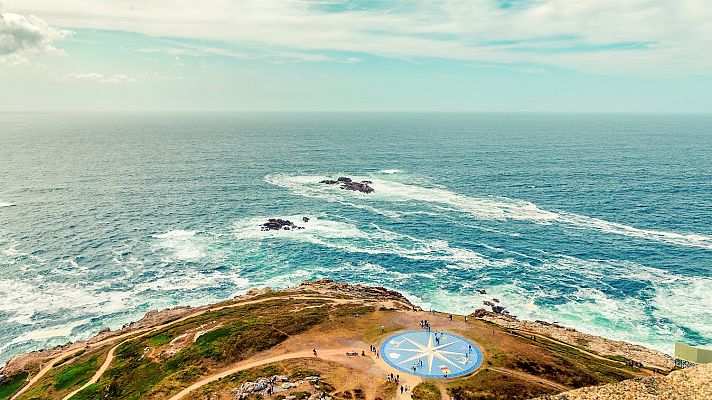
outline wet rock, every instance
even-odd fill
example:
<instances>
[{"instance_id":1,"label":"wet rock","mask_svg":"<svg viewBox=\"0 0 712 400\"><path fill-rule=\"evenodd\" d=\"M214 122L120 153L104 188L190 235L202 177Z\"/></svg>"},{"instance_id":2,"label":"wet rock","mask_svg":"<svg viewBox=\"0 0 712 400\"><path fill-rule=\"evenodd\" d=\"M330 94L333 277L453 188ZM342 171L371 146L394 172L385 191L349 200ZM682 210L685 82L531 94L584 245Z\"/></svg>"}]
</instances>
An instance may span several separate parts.
<instances>
[{"instance_id":1,"label":"wet rock","mask_svg":"<svg viewBox=\"0 0 712 400\"><path fill-rule=\"evenodd\" d=\"M261 231L279 230L284 229L288 230L292 228L296 228L296 226L292 221L276 218L270 218L267 222L261 225Z\"/></svg>"},{"instance_id":2,"label":"wet rock","mask_svg":"<svg viewBox=\"0 0 712 400\"><path fill-rule=\"evenodd\" d=\"M499 299L495 298L493 298L492 301L496 303L500 303Z\"/></svg>"},{"instance_id":3,"label":"wet rock","mask_svg":"<svg viewBox=\"0 0 712 400\"><path fill-rule=\"evenodd\" d=\"M500 314L508 313L505 308L505 307L497 305L493 305L492 307L492 311L495 313Z\"/></svg>"},{"instance_id":4,"label":"wet rock","mask_svg":"<svg viewBox=\"0 0 712 400\"><path fill-rule=\"evenodd\" d=\"M304 223L308 223L310 219L308 217L304 216L302 219Z\"/></svg>"},{"instance_id":5,"label":"wet rock","mask_svg":"<svg viewBox=\"0 0 712 400\"><path fill-rule=\"evenodd\" d=\"M469 315L475 318L481 318L486 316L490 313L488 311L483 308L479 308L481 309L477 309L472 313Z\"/></svg>"},{"instance_id":6,"label":"wet rock","mask_svg":"<svg viewBox=\"0 0 712 400\"><path fill-rule=\"evenodd\" d=\"M496 305L492 302L488 301L483 301L483 304L487 306L493 307Z\"/></svg>"},{"instance_id":7,"label":"wet rock","mask_svg":"<svg viewBox=\"0 0 712 400\"><path fill-rule=\"evenodd\" d=\"M370 193L375 192L373 188L368 185L372 182L370 181L357 182L348 177L339 177L336 181L328 179L320 181L320 183L333 185L338 183L340 188L346 190L356 191L364 193Z\"/></svg>"},{"instance_id":8,"label":"wet rock","mask_svg":"<svg viewBox=\"0 0 712 400\"><path fill-rule=\"evenodd\" d=\"M483 295L487 293L486 290L482 289L478 289L477 291L478 293Z\"/></svg>"}]
</instances>

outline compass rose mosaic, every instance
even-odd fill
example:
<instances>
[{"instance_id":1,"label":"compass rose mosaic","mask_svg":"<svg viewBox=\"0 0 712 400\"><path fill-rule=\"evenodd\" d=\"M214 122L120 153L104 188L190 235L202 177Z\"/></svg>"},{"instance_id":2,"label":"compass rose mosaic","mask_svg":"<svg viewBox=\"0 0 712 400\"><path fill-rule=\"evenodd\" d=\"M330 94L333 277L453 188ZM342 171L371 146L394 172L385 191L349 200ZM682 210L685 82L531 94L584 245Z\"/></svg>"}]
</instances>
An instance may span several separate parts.
<instances>
[{"instance_id":1,"label":"compass rose mosaic","mask_svg":"<svg viewBox=\"0 0 712 400\"><path fill-rule=\"evenodd\" d=\"M413 375L430 378L447 378L465 375L477 369L482 364L482 354L480 350L474 343L454 334L447 333L419 331L411 331L394 335L385 340L381 346L381 356L388 364L401 371Z\"/></svg>"}]
</instances>

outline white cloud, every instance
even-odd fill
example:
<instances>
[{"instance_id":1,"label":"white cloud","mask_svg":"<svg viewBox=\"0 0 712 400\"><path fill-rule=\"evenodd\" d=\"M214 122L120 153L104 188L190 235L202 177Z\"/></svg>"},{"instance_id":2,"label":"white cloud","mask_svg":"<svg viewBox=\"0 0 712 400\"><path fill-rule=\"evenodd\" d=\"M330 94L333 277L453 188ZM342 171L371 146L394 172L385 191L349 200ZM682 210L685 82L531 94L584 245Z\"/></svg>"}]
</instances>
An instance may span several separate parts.
<instances>
[{"instance_id":1,"label":"white cloud","mask_svg":"<svg viewBox=\"0 0 712 400\"><path fill-rule=\"evenodd\" d=\"M393 2L393 6L369 10L344 4L341 11L332 11L341 3L331 1L328 8L318 1L280 0L207 0L197 4L192 0L155 0L142 2L77 0L50 1L42 0L5 0L6 5L19 12L36 13L61 26L125 30L158 36L218 40L240 48L278 49L287 53L303 54L336 51L409 59L427 57L497 63L522 63L546 65L596 73L708 73L712 68L712 9L706 0L595 0L534 0L517 2L517 7L501 8L502 1L492 0L469 1L435 0L424 2ZM303 58L319 58L318 53Z\"/></svg>"},{"instance_id":2,"label":"white cloud","mask_svg":"<svg viewBox=\"0 0 712 400\"><path fill-rule=\"evenodd\" d=\"M120 74L106 75L99 73L70 73L65 75L60 78L61 81L76 82L85 82L108 83L116 84L121 83L129 83L134 82L137 80L124 74Z\"/></svg>"},{"instance_id":3,"label":"white cloud","mask_svg":"<svg viewBox=\"0 0 712 400\"><path fill-rule=\"evenodd\" d=\"M0 62L4 62L12 64L19 64L27 61L27 56L31 54L62 54L62 51L53 46L54 42L72 35L71 31L52 28L43 20L32 15L25 17L18 14L8 13L0 11Z\"/></svg>"},{"instance_id":4,"label":"white cloud","mask_svg":"<svg viewBox=\"0 0 712 400\"><path fill-rule=\"evenodd\" d=\"M166 75L155 72L139 74L141 75L131 76L124 74L105 74L93 72L87 73L70 73L63 75L54 75L56 80L62 82L78 82L101 83L112 84L131 83L139 81L176 81L185 79L182 75Z\"/></svg>"}]
</instances>

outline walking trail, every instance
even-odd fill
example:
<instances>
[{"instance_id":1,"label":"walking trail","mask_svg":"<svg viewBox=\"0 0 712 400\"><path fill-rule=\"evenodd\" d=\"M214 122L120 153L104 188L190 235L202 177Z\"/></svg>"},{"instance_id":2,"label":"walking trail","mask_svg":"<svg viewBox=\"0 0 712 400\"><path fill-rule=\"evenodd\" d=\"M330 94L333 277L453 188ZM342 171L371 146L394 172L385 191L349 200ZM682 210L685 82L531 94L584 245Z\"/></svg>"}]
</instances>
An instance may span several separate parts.
<instances>
[{"instance_id":1,"label":"walking trail","mask_svg":"<svg viewBox=\"0 0 712 400\"><path fill-rule=\"evenodd\" d=\"M224 306L202 309L199 311L160 325L138 329L120 335L114 336L89 344L83 348L78 348L66 351L61 353L52 359L34 376L29 380L27 384L10 398L10 400L16 400L36 383L61 361L66 359L84 350L93 349L122 339L129 338L114 346L109 352L106 359L100 368L86 384L63 398L63 400L67 400L83 389L97 382L112 362L114 358L114 352L117 347L131 339L142 337L176 323L179 323L203 314L209 311L216 311L274 300L282 298L268 297L260 299L224 305ZM363 301L359 299L336 299L328 297L304 296L289 296L288 299L309 300L326 300L336 304L343 304Z\"/></svg>"}]
</instances>

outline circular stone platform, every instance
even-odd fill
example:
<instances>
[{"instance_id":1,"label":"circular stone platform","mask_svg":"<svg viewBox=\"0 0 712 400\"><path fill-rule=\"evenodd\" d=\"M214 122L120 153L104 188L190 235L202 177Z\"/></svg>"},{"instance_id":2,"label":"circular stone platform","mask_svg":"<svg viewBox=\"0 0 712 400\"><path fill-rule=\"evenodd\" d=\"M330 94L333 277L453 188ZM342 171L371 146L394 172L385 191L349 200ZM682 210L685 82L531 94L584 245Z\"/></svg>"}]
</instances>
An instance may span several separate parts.
<instances>
[{"instance_id":1,"label":"circular stone platform","mask_svg":"<svg viewBox=\"0 0 712 400\"><path fill-rule=\"evenodd\" d=\"M482 354L479 348L472 342L459 336L448 333L439 333L423 331L410 331L396 334L386 339L380 347L382 358L392 367L409 374L429 378L436 378L455 377L465 375L477 369L482 364Z\"/></svg>"}]
</instances>

